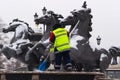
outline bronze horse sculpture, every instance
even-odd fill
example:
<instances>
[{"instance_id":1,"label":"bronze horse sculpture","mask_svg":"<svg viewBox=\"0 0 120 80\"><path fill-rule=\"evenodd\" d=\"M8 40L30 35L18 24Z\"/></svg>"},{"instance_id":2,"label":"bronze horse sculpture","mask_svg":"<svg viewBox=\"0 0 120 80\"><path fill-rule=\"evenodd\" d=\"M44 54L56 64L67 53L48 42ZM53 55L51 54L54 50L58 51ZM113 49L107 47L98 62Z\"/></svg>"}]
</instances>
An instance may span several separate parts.
<instances>
[{"instance_id":1,"label":"bronze horse sculpture","mask_svg":"<svg viewBox=\"0 0 120 80\"><path fill-rule=\"evenodd\" d=\"M93 71L95 69L99 68L101 72L104 72L106 68L108 68L109 65L111 60L111 55L107 50L103 49L98 50L97 47L94 51L91 47L89 41L90 36L89 31L91 31L91 21L92 15L89 13L91 13L91 9L87 8L85 8L77 11L73 11L72 14L74 16L64 19L66 20L61 21L61 24L65 26L66 25L71 25L71 23L72 23L76 24L74 25L72 30L71 31L71 36L70 40L71 46L71 51L70 55L73 63L73 67L78 71L82 71L83 68L86 71ZM28 52L30 56L31 55L33 51L34 53L34 49L40 49L39 52L40 50L38 57L39 55L39 58L44 60L47 55L47 52L46 54L45 50L47 46L43 43L47 40L45 40L42 42L40 41L38 45L34 47L33 48L33 49ZM48 68L50 64L50 61L49 58L46 66ZM42 57L40 55L44 55ZM77 20L74 20L75 19ZM75 22L77 23L74 23Z\"/></svg>"},{"instance_id":2,"label":"bronze horse sculpture","mask_svg":"<svg viewBox=\"0 0 120 80\"><path fill-rule=\"evenodd\" d=\"M6 59L11 59L9 58L13 57L19 60L24 63L26 63L25 58L26 52L30 49L28 48L33 47L33 46L32 42L31 44L29 40L29 36L32 32L33 33L35 32L29 27L28 23L25 22L17 19L15 19L9 24L8 28L3 28L3 32L6 33L10 32L14 32L14 35L11 41L10 40L10 44L6 45L1 45L2 50L1 48L1 50L3 54L8 58Z\"/></svg>"},{"instance_id":3,"label":"bronze horse sculpture","mask_svg":"<svg viewBox=\"0 0 120 80\"><path fill-rule=\"evenodd\" d=\"M71 18L70 16L67 18L63 20L65 21L60 22L64 25L69 25L67 24L72 25L70 24L76 20L73 19L77 18L80 21L78 25L74 31L75 33L72 34L72 38L71 38L70 42L71 41L73 37L74 40L76 37L77 42L76 40L76 46L71 46L71 54L70 52L71 58L74 62L78 71L81 71L82 69L82 68L86 71L93 71L95 69L99 68L101 72L104 72L106 68L108 68L109 65L111 61L111 55L107 50L103 49L103 48L99 50L96 47L95 50L93 49L92 48L89 41L90 36L89 35L89 31L91 31L91 21L92 15L89 13L91 13L91 9L87 8L83 8L83 9L77 11L73 11L72 14ZM82 37L84 38L80 40L80 39L77 40L77 37ZM71 42L74 43L75 43L75 42Z\"/></svg>"},{"instance_id":4,"label":"bronze horse sculpture","mask_svg":"<svg viewBox=\"0 0 120 80\"><path fill-rule=\"evenodd\" d=\"M5 47L2 45L0 45L0 47L2 48L2 52L9 60L12 56L13 57L28 65L28 70L30 70L30 71L37 67L40 62L39 60L43 53L40 52L45 51L44 48L44 46L42 45L36 46L38 47L33 50L35 51L31 53L33 54L28 55L30 56L30 60L28 60L30 61L26 60L25 56L26 58L26 54L30 48L31 48L35 45L31 42L29 42L29 39L30 34L34 33L30 27L27 26L29 25L25 22L17 19L14 19L13 22L10 23L8 29L3 29L4 34L5 33L12 32L10 31L15 32L14 36L11 41L10 45L12 45L17 42L18 42L19 42L19 39L21 40L23 39L28 40L28 42L23 42L22 45L19 46L19 43L18 44L18 46L23 52L19 54L15 53L18 51L16 50L11 49L11 46L5 46ZM40 24L44 23L42 24L46 24L46 31L44 35L41 39L39 43L38 41L38 44L44 41L46 42L49 37L49 34L52 29L52 26L57 23L59 23L59 18L63 18L62 15L56 14L52 11L49 11L47 12L48 14L41 17L37 19L35 19L35 22ZM16 32L17 34L19 36L16 36ZM47 19L48 21L48 22L46 21ZM47 44L45 44L46 45L47 47Z\"/></svg>"},{"instance_id":5,"label":"bronze horse sculpture","mask_svg":"<svg viewBox=\"0 0 120 80\"><path fill-rule=\"evenodd\" d=\"M76 28L76 30L78 35L82 36L84 39L82 40L78 40L77 42L78 44L76 45L78 49L77 52L75 48L76 47L72 47L72 46L70 47L74 49L71 49L71 55L72 57L74 62L78 62L74 64L76 65L76 66L79 71L83 70L82 69L83 67L85 71L91 71L97 68L99 68L101 72L105 71L106 67L107 69L109 65L111 60L111 55L107 50L103 49L98 50L97 47L94 51L91 47L89 43L89 31L91 31L91 20L92 16L90 14L91 10L90 12L90 9L82 9L84 10L73 11L72 13L74 17L73 19L76 18L78 19L79 17L80 23L77 28L78 28L78 32ZM71 23L72 18L70 19L67 19L67 18L61 23L64 23L64 26L66 22L68 25L69 21L70 20L70 25L72 22ZM76 36L74 33L73 36ZM73 39L75 39L74 37ZM75 50L76 52L74 52ZM77 53L79 54L76 54Z\"/></svg>"},{"instance_id":6,"label":"bronze horse sculpture","mask_svg":"<svg viewBox=\"0 0 120 80\"><path fill-rule=\"evenodd\" d=\"M26 43L26 42L21 45L20 48L21 48L23 52L21 53L19 54L21 55L16 54L16 51L15 51L10 48L8 47L10 46L4 47L1 44L2 52L9 60L12 56L13 57L23 62L24 63L28 64L28 70L33 70L33 68L37 68L36 67L39 63L39 57L43 56L40 54L38 54L38 52L42 52L43 49L44 51L43 46L41 50L41 47L35 48L33 53L31 54L30 55L30 59L28 62L25 58L27 52L30 48L34 46L35 45L30 42L30 44L28 40L28 43ZM14 19L13 22L10 23L8 29L3 29L4 34L5 33L12 32L10 31L15 32L14 36L11 41L10 44L10 45L16 43L14 42L18 42L19 39L22 38L29 40L29 38L30 34L34 33L34 31L30 28L26 22L16 19ZM44 35L40 41L40 42L48 39L49 38L49 34L52 29L52 26L60 21L57 19L62 18L63 18L62 15L56 14L52 11L48 11L48 13L47 11L48 15L45 15L37 19L35 19L35 22L41 24L43 23L46 24L46 31ZM18 28L19 28L19 27L23 29L22 30L20 29L16 29ZM26 31L24 31L24 27L25 29L26 27ZM19 36L16 36L16 32L17 34ZM47 19L48 21L48 22L46 21ZM25 33L25 34L22 33L26 32ZM24 26L25 24L25 27Z\"/></svg>"},{"instance_id":7,"label":"bronze horse sculpture","mask_svg":"<svg viewBox=\"0 0 120 80\"><path fill-rule=\"evenodd\" d=\"M35 47L31 47L33 48L27 52L26 57L26 61L29 62L27 63L31 65L30 71L31 69L32 71L35 67L35 64L37 67L40 63L40 59L44 57L42 56L44 56L48 55L44 53L46 52L44 52L49 43L48 41L50 33L51 29L52 31L52 26L55 25L55 24L60 22L59 18L63 18L63 16L59 14L56 14L52 11L47 11L47 14L37 18L37 19L34 20L36 24L42 24L46 25L46 28L45 33L42 37L40 41L33 46ZM50 62L49 61L47 66L49 66Z\"/></svg>"},{"instance_id":8,"label":"bronze horse sculpture","mask_svg":"<svg viewBox=\"0 0 120 80\"><path fill-rule=\"evenodd\" d=\"M16 42L18 39L24 38L24 39L28 39L31 34L34 33L34 30L33 31L31 27L29 27L29 24L27 22L24 22L25 21L19 20L19 19L13 19L13 21L9 23L9 27L8 28L3 28L3 31L4 33L8 33L8 32L15 32L14 36L13 36L12 40L10 41L10 44ZM25 24L27 27L24 27ZM23 29L21 25L23 25ZM25 35L22 37L22 35ZM19 28L18 30L17 28ZM25 28L27 28L25 29ZM21 27L20 26L21 26ZM20 28L19 27L20 27ZM17 37L16 37L17 36Z\"/></svg>"}]
</instances>

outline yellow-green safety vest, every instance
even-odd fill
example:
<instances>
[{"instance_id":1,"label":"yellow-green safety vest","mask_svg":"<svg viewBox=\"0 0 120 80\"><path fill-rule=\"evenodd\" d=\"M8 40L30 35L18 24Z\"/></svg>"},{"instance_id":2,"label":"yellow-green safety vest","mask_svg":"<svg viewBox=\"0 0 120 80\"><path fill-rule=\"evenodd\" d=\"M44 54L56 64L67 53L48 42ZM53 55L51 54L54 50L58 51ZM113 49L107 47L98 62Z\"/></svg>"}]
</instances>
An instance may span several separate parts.
<instances>
[{"instance_id":1,"label":"yellow-green safety vest","mask_svg":"<svg viewBox=\"0 0 120 80\"><path fill-rule=\"evenodd\" d=\"M69 39L67 33L66 29L62 28L57 28L59 29L55 29L53 32L55 36L55 38L54 47L59 51L63 51L69 49L70 49Z\"/></svg>"}]
</instances>

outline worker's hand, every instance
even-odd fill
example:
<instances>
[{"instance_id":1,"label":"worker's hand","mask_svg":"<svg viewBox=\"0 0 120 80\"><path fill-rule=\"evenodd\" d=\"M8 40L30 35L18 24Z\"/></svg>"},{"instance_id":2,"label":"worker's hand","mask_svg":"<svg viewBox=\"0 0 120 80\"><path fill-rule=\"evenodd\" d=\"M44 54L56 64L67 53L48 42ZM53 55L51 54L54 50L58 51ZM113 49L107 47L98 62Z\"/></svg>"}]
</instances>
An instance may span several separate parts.
<instances>
[{"instance_id":1,"label":"worker's hand","mask_svg":"<svg viewBox=\"0 0 120 80\"><path fill-rule=\"evenodd\" d=\"M45 51L45 53L49 53L50 52L50 48L46 48Z\"/></svg>"},{"instance_id":2,"label":"worker's hand","mask_svg":"<svg viewBox=\"0 0 120 80\"><path fill-rule=\"evenodd\" d=\"M53 44L49 44L47 47L48 50L52 45Z\"/></svg>"}]
</instances>

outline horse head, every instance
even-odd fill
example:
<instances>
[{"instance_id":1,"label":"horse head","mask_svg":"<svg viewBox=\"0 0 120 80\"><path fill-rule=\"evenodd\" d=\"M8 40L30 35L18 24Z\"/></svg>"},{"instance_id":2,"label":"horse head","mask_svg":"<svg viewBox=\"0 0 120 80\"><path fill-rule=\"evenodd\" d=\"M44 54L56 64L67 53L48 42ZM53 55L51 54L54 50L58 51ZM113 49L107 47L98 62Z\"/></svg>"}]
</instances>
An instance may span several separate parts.
<instances>
[{"instance_id":1,"label":"horse head","mask_svg":"<svg viewBox=\"0 0 120 80\"><path fill-rule=\"evenodd\" d=\"M60 19L59 21L59 18L63 18L64 17L60 14L57 14L52 11L47 11L47 14L37 18L34 20L36 23L37 24L44 24L48 25L53 24L51 25L58 23L59 23Z\"/></svg>"},{"instance_id":2,"label":"horse head","mask_svg":"<svg viewBox=\"0 0 120 80\"><path fill-rule=\"evenodd\" d=\"M92 15L89 13L91 13L91 9L88 8L88 9L75 10L71 11L72 15L70 16L69 16L62 21L61 20L61 24L65 26L66 25L71 25L70 32L71 32L79 20L79 24L77 24L81 26L80 27L76 27L77 31L78 29L77 34L78 34L86 38L87 39L88 37L88 39L92 36L90 35L92 34L88 33L92 31L92 26L91 28L92 22L91 21Z\"/></svg>"},{"instance_id":3,"label":"horse head","mask_svg":"<svg viewBox=\"0 0 120 80\"><path fill-rule=\"evenodd\" d=\"M46 32L50 32L52 29L53 25L59 23L61 21L58 19L63 18L63 16L59 14L57 14L52 11L47 11L47 14L40 17L34 20L36 24L42 24L46 25Z\"/></svg>"},{"instance_id":4,"label":"horse head","mask_svg":"<svg viewBox=\"0 0 120 80\"><path fill-rule=\"evenodd\" d=\"M46 25L46 28L44 36L41 38L41 41L44 41L48 39L49 37L50 32L52 29L53 25L55 25L55 24L60 22L60 20L58 19L63 18L63 16L59 14L56 14L52 11L47 11L47 14L40 17L34 20L36 24L42 24ZM45 27L45 26L44 25L44 27Z\"/></svg>"},{"instance_id":5,"label":"horse head","mask_svg":"<svg viewBox=\"0 0 120 80\"><path fill-rule=\"evenodd\" d=\"M9 23L9 27L7 29L3 28L3 32L6 33L11 32L9 31L13 31L13 33L20 24L18 23L14 24L14 22L10 22L12 23Z\"/></svg>"},{"instance_id":6,"label":"horse head","mask_svg":"<svg viewBox=\"0 0 120 80\"><path fill-rule=\"evenodd\" d=\"M109 52L110 52L112 56L112 60L111 64L114 65L118 64L117 59L118 56L120 56L120 48L115 46L113 46L109 48Z\"/></svg>"},{"instance_id":7,"label":"horse head","mask_svg":"<svg viewBox=\"0 0 120 80\"><path fill-rule=\"evenodd\" d=\"M69 16L65 18L65 19L60 22L62 24L60 25L67 26L65 25L70 25L71 27L69 31L70 33L76 24L78 20L75 16L71 15L69 15Z\"/></svg>"}]
</instances>

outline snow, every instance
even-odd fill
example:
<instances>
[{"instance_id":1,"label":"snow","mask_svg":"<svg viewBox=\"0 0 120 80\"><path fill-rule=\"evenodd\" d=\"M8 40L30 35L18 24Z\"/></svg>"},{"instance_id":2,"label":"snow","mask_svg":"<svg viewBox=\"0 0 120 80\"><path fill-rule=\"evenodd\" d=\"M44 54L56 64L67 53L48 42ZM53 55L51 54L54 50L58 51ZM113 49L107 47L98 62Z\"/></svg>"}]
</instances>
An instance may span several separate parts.
<instances>
[{"instance_id":1,"label":"snow","mask_svg":"<svg viewBox=\"0 0 120 80\"><path fill-rule=\"evenodd\" d=\"M77 46L78 42L79 41L80 41L85 38L83 38L83 37L78 35L74 35L70 40L70 46L78 50Z\"/></svg>"}]
</instances>

